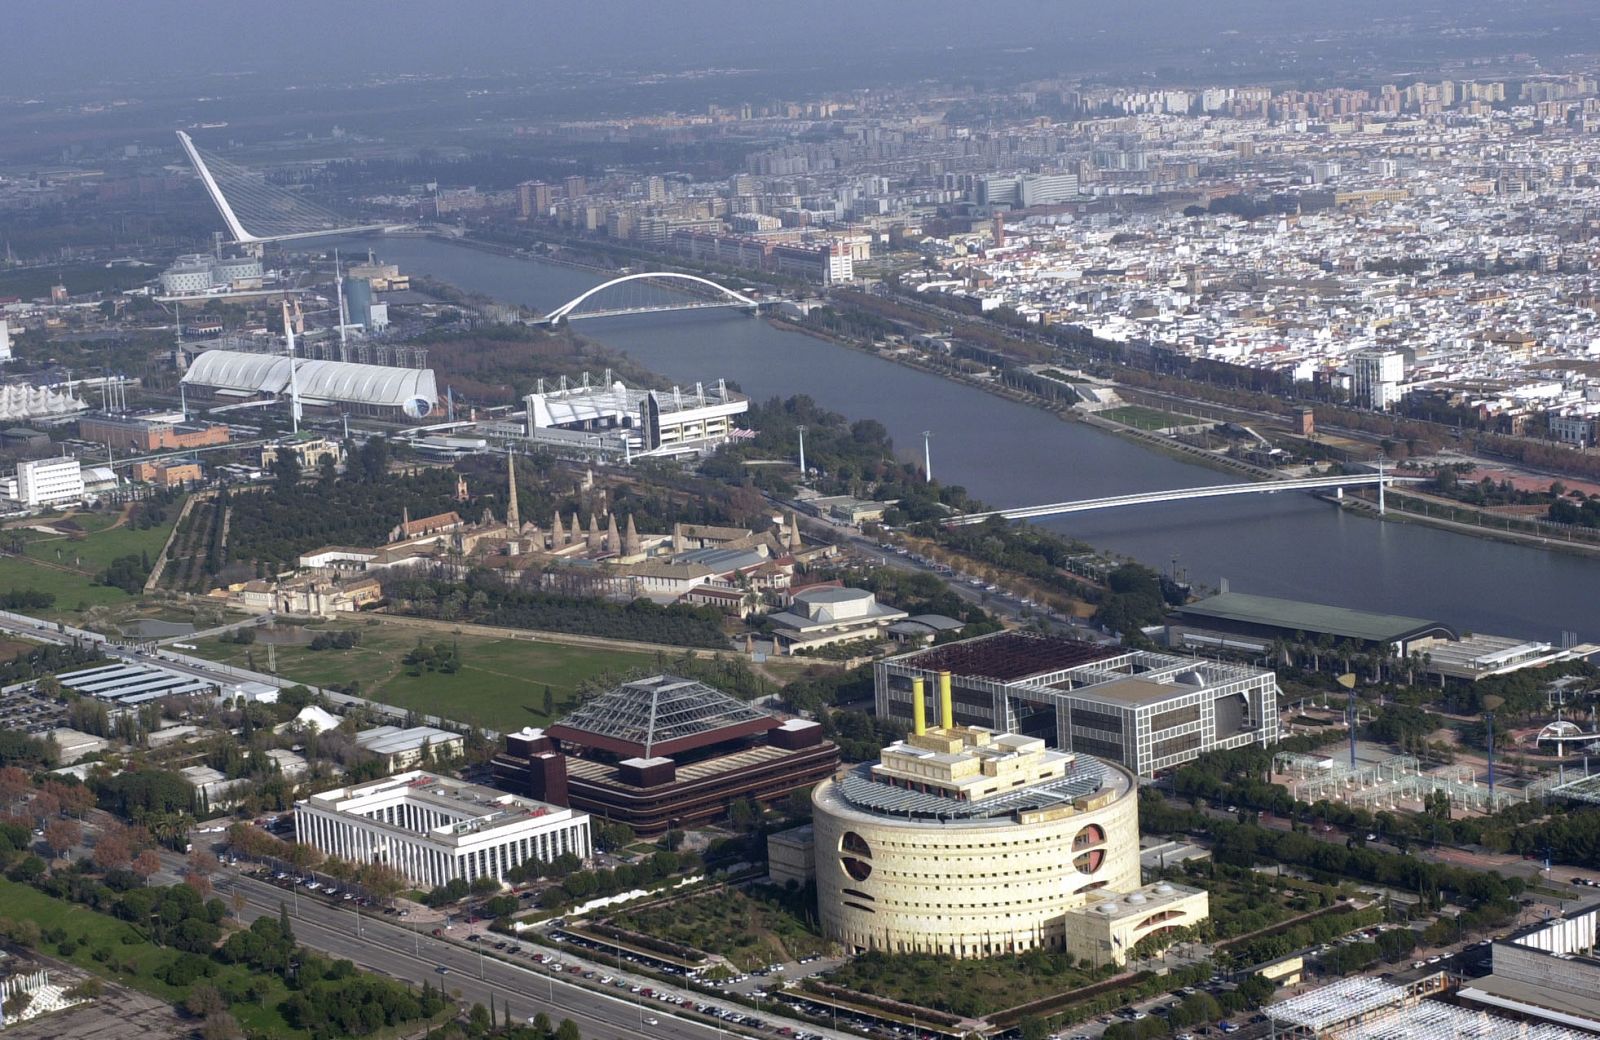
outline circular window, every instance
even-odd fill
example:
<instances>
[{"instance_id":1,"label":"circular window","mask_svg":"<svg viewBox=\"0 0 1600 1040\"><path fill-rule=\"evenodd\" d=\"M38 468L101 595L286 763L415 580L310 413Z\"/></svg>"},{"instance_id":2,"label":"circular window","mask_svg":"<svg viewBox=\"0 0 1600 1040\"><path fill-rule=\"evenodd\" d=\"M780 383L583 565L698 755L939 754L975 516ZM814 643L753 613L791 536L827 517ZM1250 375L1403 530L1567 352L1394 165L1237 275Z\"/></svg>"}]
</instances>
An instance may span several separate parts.
<instances>
[{"instance_id":1,"label":"circular window","mask_svg":"<svg viewBox=\"0 0 1600 1040\"><path fill-rule=\"evenodd\" d=\"M1105 830L1097 824L1089 824L1082 828L1075 836L1073 840L1073 850L1078 851L1096 845L1103 844L1106 839Z\"/></svg>"},{"instance_id":2,"label":"circular window","mask_svg":"<svg viewBox=\"0 0 1600 1040\"><path fill-rule=\"evenodd\" d=\"M846 831L841 838L840 851L868 859L872 859L873 853L871 847L859 834L853 831Z\"/></svg>"},{"instance_id":3,"label":"circular window","mask_svg":"<svg viewBox=\"0 0 1600 1040\"><path fill-rule=\"evenodd\" d=\"M1097 871L1102 866L1105 856L1105 849L1095 849L1076 856L1073 861L1074 869L1083 874L1091 874Z\"/></svg>"},{"instance_id":4,"label":"circular window","mask_svg":"<svg viewBox=\"0 0 1600 1040\"><path fill-rule=\"evenodd\" d=\"M843 856L840 861L843 868L850 877L859 882L864 882L869 878L872 872L872 865L864 861L848 856Z\"/></svg>"}]
</instances>

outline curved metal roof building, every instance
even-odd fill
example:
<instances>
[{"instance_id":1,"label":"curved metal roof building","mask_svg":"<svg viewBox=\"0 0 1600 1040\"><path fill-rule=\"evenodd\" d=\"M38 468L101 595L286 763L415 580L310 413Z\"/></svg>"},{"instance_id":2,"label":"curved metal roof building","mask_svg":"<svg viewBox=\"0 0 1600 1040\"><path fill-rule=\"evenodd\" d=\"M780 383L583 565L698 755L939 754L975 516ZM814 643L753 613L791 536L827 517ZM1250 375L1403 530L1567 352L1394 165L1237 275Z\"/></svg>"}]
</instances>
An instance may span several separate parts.
<instances>
[{"instance_id":1,"label":"curved metal roof building","mask_svg":"<svg viewBox=\"0 0 1600 1040\"><path fill-rule=\"evenodd\" d=\"M301 401L311 404L349 404L402 408L411 400L424 400L431 406L438 396L433 370L416 369L322 360L295 358L294 363ZM290 360L287 356L211 349L199 355L182 378L183 384L237 394L286 393L290 384Z\"/></svg>"}]
</instances>

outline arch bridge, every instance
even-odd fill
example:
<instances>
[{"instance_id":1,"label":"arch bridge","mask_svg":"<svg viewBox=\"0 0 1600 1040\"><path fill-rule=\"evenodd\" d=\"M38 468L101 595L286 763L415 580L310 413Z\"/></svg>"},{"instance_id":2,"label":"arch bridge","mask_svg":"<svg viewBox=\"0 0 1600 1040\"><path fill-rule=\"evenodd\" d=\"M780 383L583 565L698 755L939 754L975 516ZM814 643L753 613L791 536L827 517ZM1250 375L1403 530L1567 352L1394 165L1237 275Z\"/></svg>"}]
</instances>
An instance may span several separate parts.
<instances>
[{"instance_id":1,"label":"arch bridge","mask_svg":"<svg viewBox=\"0 0 1600 1040\"><path fill-rule=\"evenodd\" d=\"M773 302L757 300L704 277L683 272L663 271L631 273L617 277L589 289L548 313L539 323L553 325L564 320L711 308L736 308L755 314L763 304ZM653 301L633 300L623 304L584 310L578 309L593 298L622 284L645 282L675 281L689 283L698 288L713 290L710 298L699 297L675 302L658 300Z\"/></svg>"}]
</instances>

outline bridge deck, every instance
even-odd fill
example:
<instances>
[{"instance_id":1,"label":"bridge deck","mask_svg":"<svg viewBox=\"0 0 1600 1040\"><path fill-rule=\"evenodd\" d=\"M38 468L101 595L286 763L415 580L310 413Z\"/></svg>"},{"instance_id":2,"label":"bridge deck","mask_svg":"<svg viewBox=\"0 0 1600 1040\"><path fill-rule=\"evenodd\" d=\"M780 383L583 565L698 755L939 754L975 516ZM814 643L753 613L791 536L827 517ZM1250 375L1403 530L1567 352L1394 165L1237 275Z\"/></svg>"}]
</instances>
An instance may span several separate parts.
<instances>
[{"instance_id":1,"label":"bridge deck","mask_svg":"<svg viewBox=\"0 0 1600 1040\"><path fill-rule=\"evenodd\" d=\"M982 523L995 517L1011 520L1155 503L1246 494L1274 493L1280 491L1315 490L1355 486L1387 485L1399 482L1410 483L1423 482L1426 478L1397 476L1390 474L1366 474L1331 477L1322 477L1208 486L1170 491L1152 492L1022 507L956 516L944 522L948 527Z\"/></svg>"}]
</instances>

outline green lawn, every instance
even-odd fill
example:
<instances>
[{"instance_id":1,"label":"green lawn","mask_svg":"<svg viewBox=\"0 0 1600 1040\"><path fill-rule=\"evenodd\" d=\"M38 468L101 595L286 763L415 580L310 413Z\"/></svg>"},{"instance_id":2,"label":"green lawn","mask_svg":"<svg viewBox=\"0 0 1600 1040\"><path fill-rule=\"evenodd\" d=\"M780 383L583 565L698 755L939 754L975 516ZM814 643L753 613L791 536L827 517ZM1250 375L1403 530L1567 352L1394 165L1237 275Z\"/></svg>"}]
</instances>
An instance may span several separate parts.
<instances>
[{"instance_id":1,"label":"green lawn","mask_svg":"<svg viewBox=\"0 0 1600 1040\"><path fill-rule=\"evenodd\" d=\"M550 687L557 717L574 702L577 685L604 674L651 668L657 663L653 655L507 638L455 635L381 623L339 622L296 630L285 626L246 647L210 639L197 643L199 656L264 670L267 663L267 640L278 640L275 651L278 675L314 685L343 687L357 681L361 695L426 714L435 714L505 732L552 721L544 709L544 687ZM454 674L424 671L414 676L402 660L421 638L433 643L453 643L461 649L462 669ZM307 645L314 634L355 630L362 644L349 650L310 650Z\"/></svg>"},{"instance_id":2,"label":"green lawn","mask_svg":"<svg viewBox=\"0 0 1600 1040\"><path fill-rule=\"evenodd\" d=\"M1128 405L1106 410L1096 413L1104 418L1143 430L1156 430L1178 425L1182 425L1196 421L1191 417L1178 415L1136 405Z\"/></svg>"},{"instance_id":3,"label":"green lawn","mask_svg":"<svg viewBox=\"0 0 1600 1040\"><path fill-rule=\"evenodd\" d=\"M9 590L31 589L55 594L56 601L53 607L34 612L41 616L52 618L70 618L80 603L90 606L115 606L131 602L133 598L119 588L95 584L91 575L49 568L17 557L0 558L0 587Z\"/></svg>"},{"instance_id":4,"label":"green lawn","mask_svg":"<svg viewBox=\"0 0 1600 1040\"><path fill-rule=\"evenodd\" d=\"M76 540L66 537L52 537L31 531L25 550L28 556L51 563L58 563L91 572L102 570L113 560L122 556L148 553L153 563L163 546L172 528L172 523L163 523L141 531L127 525L109 528L114 516L88 514L74 517L73 521L89 532L87 538ZM171 510L174 520L178 511L175 505Z\"/></svg>"},{"instance_id":5,"label":"green lawn","mask_svg":"<svg viewBox=\"0 0 1600 1040\"><path fill-rule=\"evenodd\" d=\"M65 959L84 969L173 1003L182 1002L188 987L175 987L156 977L155 972L181 955L177 951L148 943L130 924L66 901L47 896L29 886L0 878L0 915L35 921L46 933L60 926L77 945L71 954L63 954L59 945L44 940L40 951ZM266 977L269 988L265 998L256 1004L236 1003L229 1009L249 1032L283 1038L306 1037L307 1033L290 1028L276 1008L287 995L287 988L276 977ZM242 983L253 975L245 965L216 965L216 976L209 981L221 989L223 980L234 979Z\"/></svg>"},{"instance_id":6,"label":"green lawn","mask_svg":"<svg viewBox=\"0 0 1600 1040\"><path fill-rule=\"evenodd\" d=\"M154 564L175 522L178 510L175 504L170 510L173 520L141 531L126 525L113 527L117 513L83 513L70 518L87 533L82 539L47 535L31 530L9 529L5 536L17 535L24 540L23 555L0 557L0 589L32 589L56 595L54 607L40 612L43 616L68 620L82 603L88 606L122 606L136 599L118 588L96 584L94 577L119 557L146 553Z\"/></svg>"}]
</instances>

